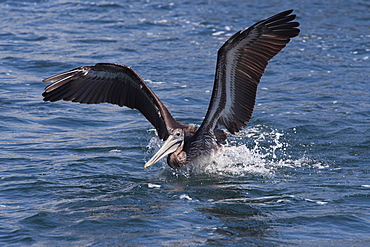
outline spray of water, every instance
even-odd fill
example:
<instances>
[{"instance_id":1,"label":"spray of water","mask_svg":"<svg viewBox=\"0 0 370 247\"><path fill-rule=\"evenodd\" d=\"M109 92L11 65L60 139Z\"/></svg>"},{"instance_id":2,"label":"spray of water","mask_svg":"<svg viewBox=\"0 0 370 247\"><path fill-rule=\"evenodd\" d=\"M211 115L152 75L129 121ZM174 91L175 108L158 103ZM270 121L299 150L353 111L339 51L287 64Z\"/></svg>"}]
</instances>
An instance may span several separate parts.
<instances>
[{"instance_id":1,"label":"spray of water","mask_svg":"<svg viewBox=\"0 0 370 247\"><path fill-rule=\"evenodd\" d=\"M194 163L179 171L182 175L196 174L210 174L228 176L237 176L251 174L267 177L273 177L278 168L285 167L298 167L309 161L305 157L293 160L288 154L289 144L282 138L284 134L268 127L260 125L251 128L245 129L236 135L228 136L228 140L218 152L213 157L204 159L199 159ZM156 138L152 138L148 146L149 149L157 151L162 143ZM166 161L162 160L163 165L167 167Z\"/></svg>"}]
</instances>

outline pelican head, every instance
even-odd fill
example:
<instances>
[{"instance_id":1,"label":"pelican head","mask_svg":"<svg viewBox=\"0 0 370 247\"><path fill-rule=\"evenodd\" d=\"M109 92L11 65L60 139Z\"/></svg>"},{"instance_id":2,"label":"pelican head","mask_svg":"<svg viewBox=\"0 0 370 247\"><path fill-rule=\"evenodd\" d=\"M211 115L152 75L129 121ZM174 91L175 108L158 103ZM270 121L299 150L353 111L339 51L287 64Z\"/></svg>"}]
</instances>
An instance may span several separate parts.
<instances>
[{"instance_id":1,"label":"pelican head","mask_svg":"<svg viewBox=\"0 0 370 247\"><path fill-rule=\"evenodd\" d=\"M162 146L152 158L145 164L144 169L145 169L157 162L161 159L167 155L168 155L167 161L169 165L173 168L178 168L182 166L182 164L185 164L186 158L186 154L183 150L185 137L184 130L180 128L177 128L169 136L165 142Z\"/></svg>"}]
</instances>

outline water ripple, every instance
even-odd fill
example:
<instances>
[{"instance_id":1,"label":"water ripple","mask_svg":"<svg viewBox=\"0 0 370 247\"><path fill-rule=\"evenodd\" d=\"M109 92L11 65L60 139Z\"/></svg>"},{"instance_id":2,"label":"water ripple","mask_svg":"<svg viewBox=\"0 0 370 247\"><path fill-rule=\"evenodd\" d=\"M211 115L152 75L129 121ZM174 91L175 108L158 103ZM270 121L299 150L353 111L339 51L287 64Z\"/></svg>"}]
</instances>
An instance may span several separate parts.
<instances>
[{"instance_id":1,"label":"water ripple","mask_svg":"<svg viewBox=\"0 0 370 247\"><path fill-rule=\"evenodd\" d=\"M168 1L4 1L0 3L2 28L0 32L0 131L0 243L5 246L114 245L210 245L295 246L365 246L369 241L369 187L370 115L368 73L370 51L368 47L369 5L367 1L353 0L344 2L328 1L277 2L252 1L237 2L215 1ZM214 77L216 51L229 36L263 18L293 6L301 24L301 34L271 61L260 84L253 117L247 128L235 135L229 135L227 144L211 164L200 163L182 171L172 171L163 160L144 172L143 166L161 143L148 122L137 111L106 104L88 106L66 102L43 102L41 94L46 84L41 82L43 78L80 66L104 62L125 64L135 69L163 101L179 121L200 125L209 103Z\"/></svg>"}]
</instances>

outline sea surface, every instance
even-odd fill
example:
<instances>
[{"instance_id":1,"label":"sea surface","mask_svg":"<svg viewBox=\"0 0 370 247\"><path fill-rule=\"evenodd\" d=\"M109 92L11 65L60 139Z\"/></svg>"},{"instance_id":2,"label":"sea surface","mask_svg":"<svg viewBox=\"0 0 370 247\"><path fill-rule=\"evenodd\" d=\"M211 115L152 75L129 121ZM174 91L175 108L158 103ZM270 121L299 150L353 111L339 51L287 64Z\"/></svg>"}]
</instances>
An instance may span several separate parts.
<instances>
[{"instance_id":1,"label":"sea surface","mask_svg":"<svg viewBox=\"0 0 370 247\"><path fill-rule=\"evenodd\" d=\"M0 7L0 246L370 246L370 0L320 0L176 1L75 1L71 0L3 1ZM282 52L272 59L260 83L255 110L251 122L239 133L231 135L212 165L201 164L179 171L170 169L163 160L144 171L143 166L161 145L153 128L138 111L109 104L89 105L67 102L43 102L42 92L46 85L41 79L81 66L104 62L124 64L133 68L155 92L179 121L200 125L207 109L212 91L217 50L232 34L272 15L293 8L301 25L301 34L292 40Z\"/></svg>"}]
</instances>

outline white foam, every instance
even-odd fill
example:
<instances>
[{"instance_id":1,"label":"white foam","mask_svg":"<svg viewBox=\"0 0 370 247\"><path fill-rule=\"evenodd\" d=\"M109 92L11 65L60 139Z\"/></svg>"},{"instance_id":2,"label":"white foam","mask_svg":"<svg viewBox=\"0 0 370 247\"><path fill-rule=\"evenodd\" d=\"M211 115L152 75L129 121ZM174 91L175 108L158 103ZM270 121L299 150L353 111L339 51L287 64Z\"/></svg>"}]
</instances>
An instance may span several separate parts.
<instances>
[{"instance_id":1,"label":"white foam","mask_svg":"<svg viewBox=\"0 0 370 247\"><path fill-rule=\"evenodd\" d=\"M193 200L191 197L185 194L183 194L178 197L181 199L189 200L189 201Z\"/></svg>"},{"instance_id":2,"label":"white foam","mask_svg":"<svg viewBox=\"0 0 370 247\"><path fill-rule=\"evenodd\" d=\"M322 169L329 167L325 164L315 163L304 156L298 159L293 159L287 155L289 144L282 140L284 134L273 129L268 128L264 126L256 126L251 128L245 129L240 132L236 135L228 136L228 141L212 158L206 157L203 159L199 159L193 164L187 166L179 171L175 171L174 174L188 176L192 174L212 174L226 176L237 176L249 174L259 175L265 177L273 177L278 169L283 167L292 168L307 166ZM151 149L158 150L162 143L158 138L152 138L147 148ZM167 167L166 159L162 159L163 166Z\"/></svg>"},{"instance_id":3,"label":"white foam","mask_svg":"<svg viewBox=\"0 0 370 247\"><path fill-rule=\"evenodd\" d=\"M222 148L222 150L215 155L214 160L211 164L204 167L204 172L209 173L213 173L221 175L231 175L256 174L269 177L274 175L276 168L287 165L284 160L278 157L277 152L286 149L287 144L284 143L280 140L283 134L271 129L266 129L261 126L256 126L256 127L243 130L233 137L229 137L229 141L227 145ZM248 144L244 143L247 141L251 142ZM289 161L289 166L292 164Z\"/></svg>"},{"instance_id":4,"label":"white foam","mask_svg":"<svg viewBox=\"0 0 370 247\"><path fill-rule=\"evenodd\" d=\"M160 185L150 183L148 183L148 188L159 188L162 186Z\"/></svg>"}]
</instances>

